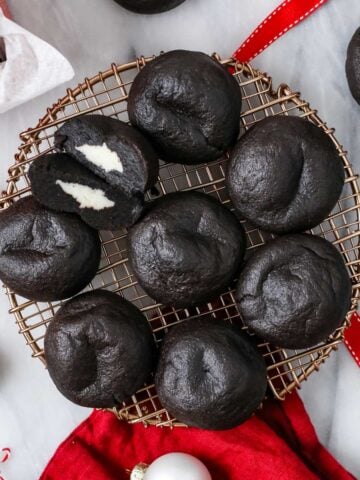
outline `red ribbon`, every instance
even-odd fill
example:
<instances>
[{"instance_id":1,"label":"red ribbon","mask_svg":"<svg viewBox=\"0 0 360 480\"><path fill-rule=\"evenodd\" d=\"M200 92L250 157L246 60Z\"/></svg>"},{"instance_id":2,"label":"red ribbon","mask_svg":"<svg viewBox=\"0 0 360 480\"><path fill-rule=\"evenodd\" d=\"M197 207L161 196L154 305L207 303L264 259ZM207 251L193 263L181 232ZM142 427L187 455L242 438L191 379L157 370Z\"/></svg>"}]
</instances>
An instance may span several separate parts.
<instances>
[{"instance_id":1,"label":"red ribbon","mask_svg":"<svg viewBox=\"0 0 360 480\"><path fill-rule=\"evenodd\" d=\"M232 56L239 61L250 61L264 50L289 30L305 19L317 9L329 0L285 0L264 20L244 42Z\"/></svg>"},{"instance_id":2,"label":"red ribbon","mask_svg":"<svg viewBox=\"0 0 360 480\"><path fill-rule=\"evenodd\" d=\"M360 315L355 312L351 318L351 325L345 331L345 343L349 350L351 354L360 368Z\"/></svg>"}]
</instances>

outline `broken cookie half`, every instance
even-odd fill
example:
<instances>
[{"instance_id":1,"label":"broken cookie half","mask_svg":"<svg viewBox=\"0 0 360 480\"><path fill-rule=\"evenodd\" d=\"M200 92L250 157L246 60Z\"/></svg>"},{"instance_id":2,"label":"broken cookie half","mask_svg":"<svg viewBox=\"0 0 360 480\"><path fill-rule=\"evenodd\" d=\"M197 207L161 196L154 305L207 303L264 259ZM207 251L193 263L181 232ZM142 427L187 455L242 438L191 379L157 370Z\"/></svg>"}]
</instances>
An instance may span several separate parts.
<instances>
[{"instance_id":1,"label":"broken cookie half","mask_svg":"<svg viewBox=\"0 0 360 480\"><path fill-rule=\"evenodd\" d=\"M58 150L63 149L66 153L58 153L42 156L30 166L29 175L33 194L40 203L54 210L78 213L87 224L99 230L114 230L120 227L130 226L136 222L143 210L145 192L154 185L157 178L159 166L158 159L151 146L141 134L126 124L115 119L98 115L90 115L67 122L55 136L55 144Z\"/></svg>"}]
</instances>

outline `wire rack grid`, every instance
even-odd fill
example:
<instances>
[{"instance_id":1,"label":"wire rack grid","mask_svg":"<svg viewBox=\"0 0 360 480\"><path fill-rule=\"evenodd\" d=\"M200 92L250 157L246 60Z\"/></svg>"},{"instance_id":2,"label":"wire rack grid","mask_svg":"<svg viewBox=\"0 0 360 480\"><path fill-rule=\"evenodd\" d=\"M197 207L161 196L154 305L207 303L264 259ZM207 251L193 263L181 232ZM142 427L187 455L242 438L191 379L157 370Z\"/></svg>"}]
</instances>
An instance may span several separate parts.
<instances>
[{"instance_id":1,"label":"wire rack grid","mask_svg":"<svg viewBox=\"0 0 360 480\"><path fill-rule=\"evenodd\" d=\"M222 60L215 54L216 59L229 68L237 80L243 97L243 107L241 117L241 127L243 132L265 117L277 115L298 115L306 118L325 131L334 143L343 162L346 179L342 195L331 215L320 225L311 231L333 242L342 254L352 280L353 288L351 309L342 325L322 344L305 351L286 351L260 341L258 346L267 363L269 394L282 399L316 371L343 339L344 331L357 307L360 293L359 251L360 227L360 197L357 179L347 158L347 154L334 136L334 131L325 124L307 102L302 100L299 93L293 91L285 84L273 90L271 77L254 69L251 65L238 63L231 59ZM128 121L127 108L127 96L133 80L138 71L155 57L141 58L135 61L121 65L112 64L110 69L84 81L74 89L68 89L66 95L49 109L36 126L20 135L22 142L14 164L10 167L7 188L0 200L0 208L5 208L20 198L30 193L30 186L27 174L29 164L41 155L52 152L54 132L67 120L84 114L97 113ZM211 315L221 320L241 322L232 287L211 303L197 307L180 310L158 304L146 295L137 282L127 258L126 243L126 229L114 232L101 232L102 244L102 259L98 273L87 289L105 288L118 293L134 303L147 317L157 342L161 342L164 335L172 325L201 315ZM231 208L230 202L224 181L227 156L214 162L195 166L187 166L176 164L162 164L156 187L159 195L181 190L198 190L212 195ZM11 307L10 311L15 317L20 331L32 351L32 355L44 362L43 343L46 328L62 302L40 303L22 298L6 288ZM134 423L155 424L159 426L182 426L160 405L154 385L146 385L127 402L112 410L119 418ZM242 220L247 235L249 253L273 237L261 231ZM150 192L146 200L150 200L154 197Z\"/></svg>"}]
</instances>

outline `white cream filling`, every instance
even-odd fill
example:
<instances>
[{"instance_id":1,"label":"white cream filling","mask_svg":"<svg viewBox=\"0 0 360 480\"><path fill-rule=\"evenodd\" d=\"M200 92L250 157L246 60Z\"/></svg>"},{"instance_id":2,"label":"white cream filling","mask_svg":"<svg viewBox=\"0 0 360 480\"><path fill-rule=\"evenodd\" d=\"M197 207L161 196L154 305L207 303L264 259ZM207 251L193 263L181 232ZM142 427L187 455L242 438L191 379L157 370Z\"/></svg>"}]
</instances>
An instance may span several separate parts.
<instances>
[{"instance_id":1,"label":"white cream filling","mask_svg":"<svg viewBox=\"0 0 360 480\"><path fill-rule=\"evenodd\" d=\"M98 211L102 210L106 208L110 208L114 206L115 202L111 200L106 197L105 192L99 189L94 189L85 185L80 184L76 183L64 182L60 180L56 180L56 184L60 186L63 191L67 194L73 197L79 204L80 208L91 208Z\"/></svg>"},{"instance_id":2,"label":"white cream filling","mask_svg":"<svg viewBox=\"0 0 360 480\"><path fill-rule=\"evenodd\" d=\"M123 170L123 165L117 153L109 148L105 142L101 145L93 145L85 144L75 148L85 156L88 161L101 168L106 172L115 171L122 173L124 169Z\"/></svg>"}]
</instances>

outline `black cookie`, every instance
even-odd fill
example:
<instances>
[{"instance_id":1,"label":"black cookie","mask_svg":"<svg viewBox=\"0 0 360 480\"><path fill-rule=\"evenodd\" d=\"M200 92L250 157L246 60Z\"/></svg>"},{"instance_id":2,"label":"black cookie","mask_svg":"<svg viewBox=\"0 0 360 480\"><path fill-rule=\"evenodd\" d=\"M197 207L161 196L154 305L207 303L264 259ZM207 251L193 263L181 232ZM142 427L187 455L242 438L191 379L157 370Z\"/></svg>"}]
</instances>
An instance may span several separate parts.
<instances>
[{"instance_id":1,"label":"black cookie","mask_svg":"<svg viewBox=\"0 0 360 480\"><path fill-rule=\"evenodd\" d=\"M161 13L172 9L176 7L186 0L115 0L118 4L131 11L138 13L146 14L150 14Z\"/></svg>"},{"instance_id":2,"label":"black cookie","mask_svg":"<svg viewBox=\"0 0 360 480\"><path fill-rule=\"evenodd\" d=\"M198 192L179 192L167 195L156 201L149 211L130 231L128 237L129 258L139 282L148 294L157 301L179 307L191 306L209 301L226 289L234 278L238 270L244 255L246 244L243 228L232 213L212 197Z\"/></svg>"},{"instance_id":3,"label":"black cookie","mask_svg":"<svg viewBox=\"0 0 360 480\"><path fill-rule=\"evenodd\" d=\"M59 309L48 328L45 337L45 355L50 376L61 393L73 402L86 407L101 408L108 408L118 405L135 393L145 382L153 369L155 348L153 337L147 320L135 306L115 293L103 290L97 290L79 295L69 301Z\"/></svg>"},{"instance_id":4,"label":"black cookie","mask_svg":"<svg viewBox=\"0 0 360 480\"><path fill-rule=\"evenodd\" d=\"M0 37L0 63L5 62L6 60L6 50L5 41L3 37Z\"/></svg>"},{"instance_id":5,"label":"black cookie","mask_svg":"<svg viewBox=\"0 0 360 480\"><path fill-rule=\"evenodd\" d=\"M346 67L346 73L348 81L349 86L352 94L356 101L360 104L360 26L355 32L349 44L347 52Z\"/></svg>"},{"instance_id":6,"label":"black cookie","mask_svg":"<svg viewBox=\"0 0 360 480\"><path fill-rule=\"evenodd\" d=\"M232 428L247 420L260 404L264 398L267 384L266 369L263 358L238 327L210 318L199 318L182 323L172 328L165 338L160 357L155 379L156 388L162 405L180 421L188 425L204 429L219 430Z\"/></svg>"},{"instance_id":7,"label":"black cookie","mask_svg":"<svg viewBox=\"0 0 360 480\"><path fill-rule=\"evenodd\" d=\"M188 164L196 164L217 159L236 141L239 131L241 104L241 92L235 79L220 63L203 53L178 50L161 55L145 66L135 79L130 91L128 106L130 120L152 140L163 160Z\"/></svg>"},{"instance_id":8,"label":"black cookie","mask_svg":"<svg viewBox=\"0 0 360 480\"><path fill-rule=\"evenodd\" d=\"M97 232L88 226L78 217L72 214L57 213L46 209L37 203L33 197L26 197L18 201L0 213L0 279L16 293L26 298L38 301L50 301L68 298L82 290L92 279L95 275L99 264L101 251L100 242Z\"/></svg>"},{"instance_id":9,"label":"black cookie","mask_svg":"<svg viewBox=\"0 0 360 480\"><path fill-rule=\"evenodd\" d=\"M54 210L77 213L87 224L98 230L114 230L122 226L132 225L141 215L145 203L141 193L129 197L120 190L113 187L79 163L72 157L66 154L59 153L44 156L39 158L30 165L29 176L33 194L40 203Z\"/></svg>"},{"instance_id":10,"label":"black cookie","mask_svg":"<svg viewBox=\"0 0 360 480\"><path fill-rule=\"evenodd\" d=\"M341 255L331 243L319 237L303 234L298 234L279 237L258 249L248 261L240 276L237 292L238 305L245 323L262 339L282 348L307 348L313 346L326 339L343 321L351 303L351 282Z\"/></svg>"},{"instance_id":11,"label":"black cookie","mask_svg":"<svg viewBox=\"0 0 360 480\"><path fill-rule=\"evenodd\" d=\"M255 225L265 230L280 233L304 231L317 225L329 214L340 196L344 183L344 170L341 160L333 143L323 131L310 122L299 117L276 116L268 118L258 123L243 136L232 151L227 173L227 184L232 202L239 213Z\"/></svg>"}]
</instances>

